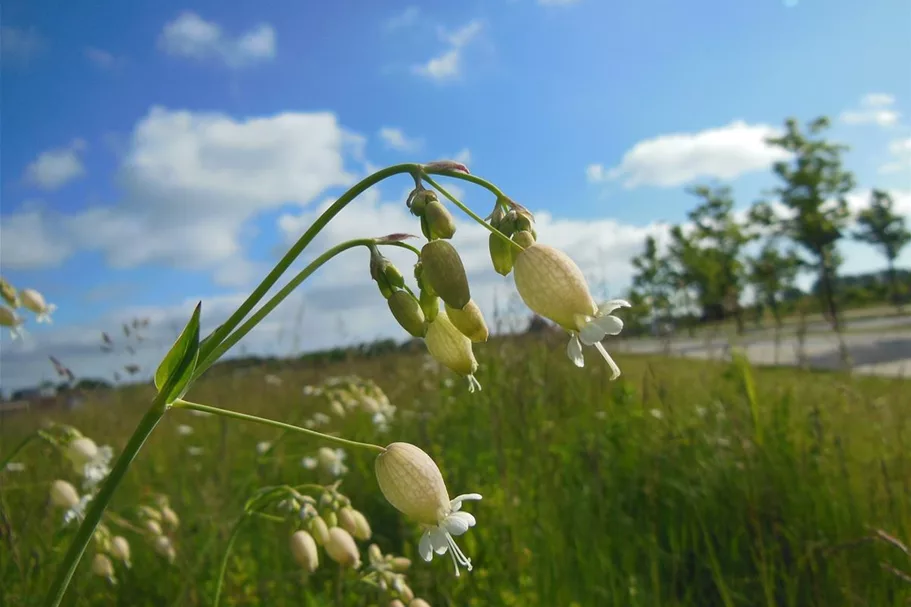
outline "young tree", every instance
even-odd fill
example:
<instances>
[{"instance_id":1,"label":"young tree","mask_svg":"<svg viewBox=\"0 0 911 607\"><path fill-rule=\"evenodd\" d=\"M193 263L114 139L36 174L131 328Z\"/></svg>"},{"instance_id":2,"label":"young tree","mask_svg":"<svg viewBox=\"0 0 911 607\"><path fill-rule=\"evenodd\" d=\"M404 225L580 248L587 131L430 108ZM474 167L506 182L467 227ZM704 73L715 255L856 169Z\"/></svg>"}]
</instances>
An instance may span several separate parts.
<instances>
[{"instance_id":1,"label":"young tree","mask_svg":"<svg viewBox=\"0 0 911 607\"><path fill-rule=\"evenodd\" d=\"M894 202L891 196L886 192L874 189L871 196L870 206L859 213L857 219L860 230L853 235L855 239L881 249L886 257L888 265L888 276L892 301L900 310L900 298L895 269L895 260L901 251L911 240L911 234L905 226L905 218L893 211Z\"/></svg>"},{"instance_id":2,"label":"young tree","mask_svg":"<svg viewBox=\"0 0 911 607\"><path fill-rule=\"evenodd\" d=\"M757 257L751 259L749 263L749 279L757 292L757 300L768 307L772 313L778 328L782 327L781 303L787 293L794 289L795 281L801 265L800 257L793 251L782 254L773 240L764 245Z\"/></svg>"},{"instance_id":3,"label":"young tree","mask_svg":"<svg viewBox=\"0 0 911 607\"><path fill-rule=\"evenodd\" d=\"M819 276L821 303L836 332L841 329L834 289L839 260L836 246L850 218L845 196L855 185L853 174L842 167L842 154L848 147L827 141L821 135L830 125L828 118L820 117L807 124L807 134L802 133L796 119L787 119L785 133L781 136L767 139L768 143L790 153L792 159L775 163L772 170L782 183L774 192L789 212L789 216L777 219L780 232L802 247L814 257L814 264Z\"/></svg>"},{"instance_id":4,"label":"young tree","mask_svg":"<svg viewBox=\"0 0 911 607\"><path fill-rule=\"evenodd\" d=\"M636 272L633 278L633 286L646 295L657 318L662 310L668 315L670 306L670 274L665 260L659 255L657 241L653 236L647 236L645 243L645 249L642 254L632 259L632 264Z\"/></svg>"}]
</instances>

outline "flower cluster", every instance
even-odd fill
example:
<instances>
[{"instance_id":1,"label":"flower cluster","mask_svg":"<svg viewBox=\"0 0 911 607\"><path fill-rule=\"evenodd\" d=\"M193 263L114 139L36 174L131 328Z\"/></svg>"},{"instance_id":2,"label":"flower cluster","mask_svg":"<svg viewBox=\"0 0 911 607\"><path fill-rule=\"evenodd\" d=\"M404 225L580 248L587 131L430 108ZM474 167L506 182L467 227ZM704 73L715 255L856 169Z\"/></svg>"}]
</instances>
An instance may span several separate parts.
<instances>
[{"instance_id":1,"label":"flower cluster","mask_svg":"<svg viewBox=\"0 0 911 607\"><path fill-rule=\"evenodd\" d=\"M317 428L329 424L331 420L330 414L337 418L344 418L354 415L363 414L368 416L378 432L386 432L394 418L397 410L383 391L374 381L352 375L327 378L320 386L304 386L303 391L305 396L322 397L327 405L328 414L317 410L305 423L306 428Z\"/></svg>"},{"instance_id":2,"label":"flower cluster","mask_svg":"<svg viewBox=\"0 0 911 607\"><path fill-rule=\"evenodd\" d=\"M33 289L18 290L6 280L0 277L0 297L6 303L0 304L0 326L7 327L13 339L22 337L25 333L23 327L25 319L17 313L19 309L24 309L34 314L37 323L51 323L51 315L56 309L56 305L47 303L41 293Z\"/></svg>"}]
</instances>

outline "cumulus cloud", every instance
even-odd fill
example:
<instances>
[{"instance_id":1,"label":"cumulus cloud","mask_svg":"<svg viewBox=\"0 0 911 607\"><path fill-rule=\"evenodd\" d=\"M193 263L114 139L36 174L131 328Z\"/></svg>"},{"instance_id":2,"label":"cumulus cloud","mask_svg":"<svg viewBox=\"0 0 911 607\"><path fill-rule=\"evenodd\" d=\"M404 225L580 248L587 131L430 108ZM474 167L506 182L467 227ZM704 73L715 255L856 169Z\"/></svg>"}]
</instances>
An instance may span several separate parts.
<instances>
[{"instance_id":1,"label":"cumulus cloud","mask_svg":"<svg viewBox=\"0 0 911 607\"><path fill-rule=\"evenodd\" d=\"M894 96L882 93L872 93L864 96L860 101L859 107L842 112L839 119L846 124L857 125L875 124L881 127L891 127L898 123L901 114L893 108L895 101Z\"/></svg>"},{"instance_id":2,"label":"cumulus cloud","mask_svg":"<svg viewBox=\"0 0 911 607\"><path fill-rule=\"evenodd\" d=\"M242 228L260 213L289 204L308 205L326 189L351 184L355 176L344 168L346 155L358 155L364 139L343 129L331 113L285 113L263 118L236 120L221 113L198 113L154 107L135 127L116 179L125 195L115 204L93 206L77 214L33 217L29 221L41 221L43 231L57 233L58 254L50 257L59 263L59 257L75 250L97 250L104 254L110 266L124 268L153 263L192 269L211 269L225 282L236 284L252 271L245 261L242 243ZM16 251L30 243L18 240L8 245L4 238L4 249L14 258L27 256ZM4 223L18 220L15 213L4 218Z\"/></svg>"},{"instance_id":3,"label":"cumulus cloud","mask_svg":"<svg viewBox=\"0 0 911 607\"><path fill-rule=\"evenodd\" d=\"M641 141L625 153L619 165L607 170L600 164L589 165L585 171L589 182L600 182L610 180L622 180L624 186L631 189L639 186L676 187L696 180L713 178L730 180L746 173L767 169L772 163L789 158L787 153L766 143L766 139L779 133L775 128L762 124L751 125L739 120L722 127L708 129L693 133L672 133Z\"/></svg>"},{"instance_id":4,"label":"cumulus cloud","mask_svg":"<svg viewBox=\"0 0 911 607\"><path fill-rule=\"evenodd\" d=\"M200 61L218 61L231 68L239 68L274 59L276 55L276 36L273 26L265 23L257 25L243 33L233 36L226 33L221 26L213 22L207 21L194 12L184 12L174 20L165 25L159 37L158 45L168 55Z\"/></svg>"},{"instance_id":5,"label":"cumulus cloud","mask_svg":"<svg viewBox=\"0 0 911 607\"><path fill-rule=\"evenodd\" d=\"M81 154L86 148L85 141L76 138L70 145L46 151L40 154L37 159L27 166L25 177L27 182L43 190L55 190L76 179L83 176L85 172L81 159Z\"/></svg>"},{"instance_id":6,"label":"cumulus cloud","mask_svg":"<svg viewBox=\"0 0 911 607\"><path fill-rule=\"evenodd\" d=\"M26 209L17 213L3 216L0 226L0 258L5 269L16 270L31 270L57 266L73 252L70 244L50 224L47 219L48 215L42 210L34 208L35 204L25 204Z\"/></svg>"},{"instance_id":7,"label":"cumulus cloud","mask_svg":"<svg viewBox=\"0 0 911 607\"><path fill-rule=\"evenodd\" d=\"M379 136L386 147L397 151L408 152L414 152L421 148L423 143L421 139L408 137L402 129L390 127L382 127L379 131Z\"/></svg>"},{"instance_id":8,"label":"cumulus cloud","mask_svg":"<svg viewBox=\"0 0 911 607\"><path fill-rule=\"evenodd\" d=\"M412 67L412 71L418 75L437 82L451 81L457 79L462 73L464 49L476 39L483 29L483 23L479 20L473 20L455 31L440 30L440 37L446 45L445 49L438 55L421 64Z\"/></svg>"}]
</instances>

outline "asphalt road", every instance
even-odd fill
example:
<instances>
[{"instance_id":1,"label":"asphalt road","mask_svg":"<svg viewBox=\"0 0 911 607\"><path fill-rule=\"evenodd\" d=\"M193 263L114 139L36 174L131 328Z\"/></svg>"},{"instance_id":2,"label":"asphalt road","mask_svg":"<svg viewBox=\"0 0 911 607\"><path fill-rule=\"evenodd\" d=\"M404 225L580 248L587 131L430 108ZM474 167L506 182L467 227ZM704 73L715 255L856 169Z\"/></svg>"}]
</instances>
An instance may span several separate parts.
<instances>
[{"instance_id":1,"label":"asphalt road","mask_svg":"<svg viewBox=\"0 0 911 607\"><path fill-rule=\"evenodd\" d=\"M843 365L837 336L831 332L822 332L824 326L810 327L802 347L793 327L785 328L777 345L774 331L754 331L738 337L726 335L688 337L685 331L667 340L650 338L620 341L612 345L615 352L654 353L668 353L673 356L715 359L728 359L731 346L742 348L752 363L762 365L804 365L811 368L828 369L842 369ZM843 339L852 360L854 372L897 377L911 377L911 317L861 319L848 323Z\"/></svg>"}]
</instances>

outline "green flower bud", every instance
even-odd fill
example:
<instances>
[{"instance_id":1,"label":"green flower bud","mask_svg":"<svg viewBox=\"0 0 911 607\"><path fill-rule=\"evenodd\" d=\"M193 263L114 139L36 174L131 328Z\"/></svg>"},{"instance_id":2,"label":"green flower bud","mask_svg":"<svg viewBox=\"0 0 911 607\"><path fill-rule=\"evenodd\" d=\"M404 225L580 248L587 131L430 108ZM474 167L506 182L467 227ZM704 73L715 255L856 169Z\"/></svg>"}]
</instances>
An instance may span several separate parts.
<instances>
[{"instance_id":1,"label":"green flower bud","mask_svg":"<svg viewBox=\"0 0 911 607\"><path fill-rule=\"evenodd\" d=\"M330 510L327 510L322 513L321 517L326 523L330 530L338 525L338 519L336 513Z\"/></svg>"},{"instance_id":2,"label":"green flower bud","mask_svg":"<svg viewBox=\"0 0 911 607\"><path fill-rule=\"evenodd\" d=\"M448 239L452 237L456 230L455 220L452 215L441 202L435 200L427 204L423 218L425 219L430 233L429 239Z\"/></svg>"},{"instance_id":3,"label":"green flower bud","mask_svg":"<svg viewBox=\"0 0 911 607\"><path fill-rule=\"evenodd\" d=\"M420 217L424 216L424 214L429 203L438 201L438 198L434 190L426 189L422 188L413 192L408 205L413 215Z\"/></svg>"},{"instance_id":4,"label":"green flower bud","mask_svg":"<svg viewBox=\"0 0 911 607\"><path fill-rule=\"evenodd\" d=\"M514 246L502 238L498 235L492 233L489 237L489 250L492 263L496 272L503 276L508 276L513 269L514 261Z\"/></svg>"},{"instance_id":5,"label":"green flower bud","mask_svg":"<svg viewBox=\"0 0 911 607\"><path fill-rule=\"evenodd\" d=\"M472 377L478 366L472 350L471 341L454 326L445 312L441 312L429 326L425 339L430 354L439 362L453 371L465 377Z\"/></svg>"},{"instance_id":6,"label":"green flower bud","mask_svg":"<svg viewBox=\"0 0 911 607\"><path fill-rule=\"evenodd\" d=\"M400 271L374 247L371 247L370 270L371 278L376 281L382 295L387 299L390 297L395 289L400 289L404 287L404 278Z\"/></svg>"},{"instance_id":7,"label":"green flower bud","mask_svg":"<svg viewBox=\"0 0 911 607\"><path fill-rule=\"evenodd\" d=\"M422 290L420 294L420 300L419 302L426 320L428 323L432 323L437 317L439 313L440 299L429 289L427 290Z\"/></svg>"},{"instance_id":8,"label":"green flower bud","mask_svg":"<svg viewBox=\"0 0 911 607\"><path fill-rule=\"evenodd\" d=\"M18 308L20 304L19 298L16 289L8 282L4 279L0 277L0 296L9 305L13 308Z\"/></svg>"},{"instance_id":9,"label":"green flower bud","mask_svg":"<svg viewBox=\"0 0 911 607\"><path fill-rule=\"evenodd\" d=\"M486 342L490 333L480 310L475 301L471 300L462 309L458 310L446 305L446 312L453 325L463 334L473 342L477 343Z\"/></svg>"},{"instance_id":10,"label":"green flower bud","mask_svg":"<svg viewBox=\"0 0 911 607\"><path fill-rule=\"evenodd\" d=\"M421 250L421 261L423 266L422 277L443 301L455 308L460 309L466 305L470 299L470 291L467 278L463 264L458 253L451 243L445 240L436 240L426 244Z\"/></svg>"},{"instance_id":11,"label":"green flower bud","mask_svg":"<svg viewBox=\"0 0 911 607\"><path fill-rule=\"evenodd\" d=\"M536 238L532 232L526 231L518 231L511 239L522 247L526 249L535 244ZM511 247L513 250L513 257L520 251L515 247Z\"/></svg>"},{"instance_id":12,"label":"green flower bud","mask_svg":"<svg viewBox=\"0 0 911 607\"><path fill-rule=\"evenodd\" d=\"M427 329L427 324L425 320L425 316L420 303L411 293L403 290L395 290L388 299L387 303L392 314L401 327L414 337L423 337Z\"/></svg>"}]
</instances>

